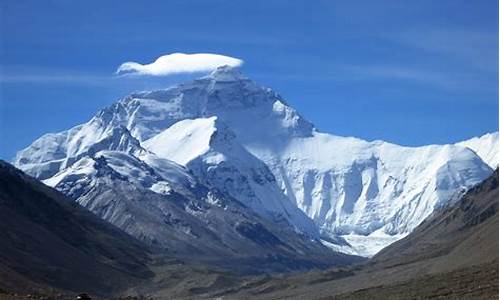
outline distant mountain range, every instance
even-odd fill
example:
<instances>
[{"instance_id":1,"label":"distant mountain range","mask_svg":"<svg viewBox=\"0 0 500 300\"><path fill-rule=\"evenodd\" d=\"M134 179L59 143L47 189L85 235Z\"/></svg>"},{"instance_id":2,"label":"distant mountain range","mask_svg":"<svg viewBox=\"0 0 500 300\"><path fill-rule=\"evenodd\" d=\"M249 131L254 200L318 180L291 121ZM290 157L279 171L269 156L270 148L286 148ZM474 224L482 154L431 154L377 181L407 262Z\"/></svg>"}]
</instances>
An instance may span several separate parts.
<instances>
[{"instance_id":1,"label":"distant mountain range","mask_svg":"<svg viewBox=\"0 0 500 300\"><path fill-rule=\"evenodd\" d=\"M135 93L102 110L88 122L60 133L46 134L18 153L14 161L15 166L64 193L99 216L148 244L184 253L231 255L235 253L262 253L263 246L310 257L330 255L319 242L338 252L370 257L386 246L408 234L437 209L454 202L469 189L489 176L498 165L498 132L452 145L434 145L419 147L405 147L381 141L371 142L319 132L277 93L252 81L234 69L221 67L208 76L163 90Z\"/></svg>"}]
</instances>

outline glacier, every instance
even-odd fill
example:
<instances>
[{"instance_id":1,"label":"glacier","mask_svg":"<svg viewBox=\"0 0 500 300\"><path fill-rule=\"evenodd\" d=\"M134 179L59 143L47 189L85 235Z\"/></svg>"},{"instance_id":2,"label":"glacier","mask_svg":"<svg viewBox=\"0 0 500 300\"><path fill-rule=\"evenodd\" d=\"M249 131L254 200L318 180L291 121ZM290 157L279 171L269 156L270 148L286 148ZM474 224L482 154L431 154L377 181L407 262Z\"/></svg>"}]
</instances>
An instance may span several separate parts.
<instances>
[{"instance_id":1,"label":"glacier","mask_svg":"<svg viewBox=\"0 0 500 300\"><path fill-rule=\"evenodd\" d=\"M295 230L323 239L324 244L338 251L370 257L387 245L405 236L436 210L452 202L470 188L489 176L498 164L498 132L456 144L407 147L381 141L366 141L351 137L342 137L318 131L311 122L305 119L276 92L251 80L233 68L221 67L207 76L162 90L139 92L130 95L101 111L88 122L63 132L44 135L27 148L19 151L14 161L17 167L57 188L59 176L84 157L100 151L118 151L137 158L147 165L158 159L171 162L187 170L204 184L214 187L240 201L261 216L274 221L286 220ZM168 181L147 188L156 193L168 193Z\"/></svg>"}]
</instances>

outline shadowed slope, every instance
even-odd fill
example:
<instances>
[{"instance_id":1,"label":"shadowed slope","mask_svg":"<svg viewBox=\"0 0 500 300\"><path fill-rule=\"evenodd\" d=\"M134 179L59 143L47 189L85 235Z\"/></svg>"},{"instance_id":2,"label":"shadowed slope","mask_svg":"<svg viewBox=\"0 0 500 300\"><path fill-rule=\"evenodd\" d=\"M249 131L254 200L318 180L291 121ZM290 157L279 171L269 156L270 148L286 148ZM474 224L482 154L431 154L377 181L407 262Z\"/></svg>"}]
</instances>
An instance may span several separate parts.
<instances>
[{"instance_id":1,"label":"shadowed slope","mask_svg":"<svg viewBox=\"0 0 500 300\"><path fill-rule=\"evenodd\" d=\"M113 226L101 220L55 190L44 185L4 162L0 162L0 288L9 291L18 291L24 293L33 290L45 292L53 289L76 292L84 291L99 294L108 294L117 291L131 283L149 277L152 273L144 266L149 257L142 244Z\"/></svg>"}]
</instances>

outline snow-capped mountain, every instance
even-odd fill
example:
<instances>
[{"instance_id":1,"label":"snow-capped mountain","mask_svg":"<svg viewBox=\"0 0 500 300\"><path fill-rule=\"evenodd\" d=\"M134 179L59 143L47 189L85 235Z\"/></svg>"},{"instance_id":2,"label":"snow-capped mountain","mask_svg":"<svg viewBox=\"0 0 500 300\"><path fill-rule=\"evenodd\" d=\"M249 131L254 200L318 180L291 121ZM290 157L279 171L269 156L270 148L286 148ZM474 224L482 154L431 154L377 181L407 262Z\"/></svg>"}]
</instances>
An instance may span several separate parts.
<instances>
[{"instance_id":1,"label":"snow-capped mountain","mask_svg":"<svg viewBox=\"0 0 500 300\"><path fill-rule=\"evenodd\" d=\"M293 225L295 229L314 236L319 230L326 244L337 250L368 256L373 255L385 246L409 233L437 208L456 198L472 186L480 182L492 173L491 163L497 152L497 144L473 142L468 144L404 147L380 141L369 142L354 138L337 136L319 132L272 90L257 84L233 69L222 67L206 77L163 90L135 93L101 111L87 123L61 133L45 135L17 154L15 161L16 166L56 187L56 177L76 163L83 156L105 150L120 151L149 163L143 157L152 156L173 161L189 170L204 184L242 202L262 217L272 221L284 220ZM147 187L153 192L161 194L162 189Z\"/></svg>"}]
</instances>

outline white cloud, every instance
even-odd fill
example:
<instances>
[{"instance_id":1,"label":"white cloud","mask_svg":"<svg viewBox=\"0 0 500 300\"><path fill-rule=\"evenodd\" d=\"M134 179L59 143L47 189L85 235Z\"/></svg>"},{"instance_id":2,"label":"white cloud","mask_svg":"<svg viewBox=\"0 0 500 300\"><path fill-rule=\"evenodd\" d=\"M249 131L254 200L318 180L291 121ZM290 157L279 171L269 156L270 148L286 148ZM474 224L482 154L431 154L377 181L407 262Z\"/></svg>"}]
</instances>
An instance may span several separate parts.
<instances>
[{"instance_id":1,"label":"white cloud","mask_svg":"<svg viewBox=\"0 0 500 300\"><path fill-rule=\"evenodd\" d=\"M243 61L239 59L227 56L216 54L201 53L195 54L173 53L174 54L163 55L150 64L142 64L135 62L125 62L118 67L116 74L131 74L142 75L161 76L179 73L205 72L214 70L218 67L226 65L232 67L237 67L242 65Z\"/></svg>"}]
</instances>

